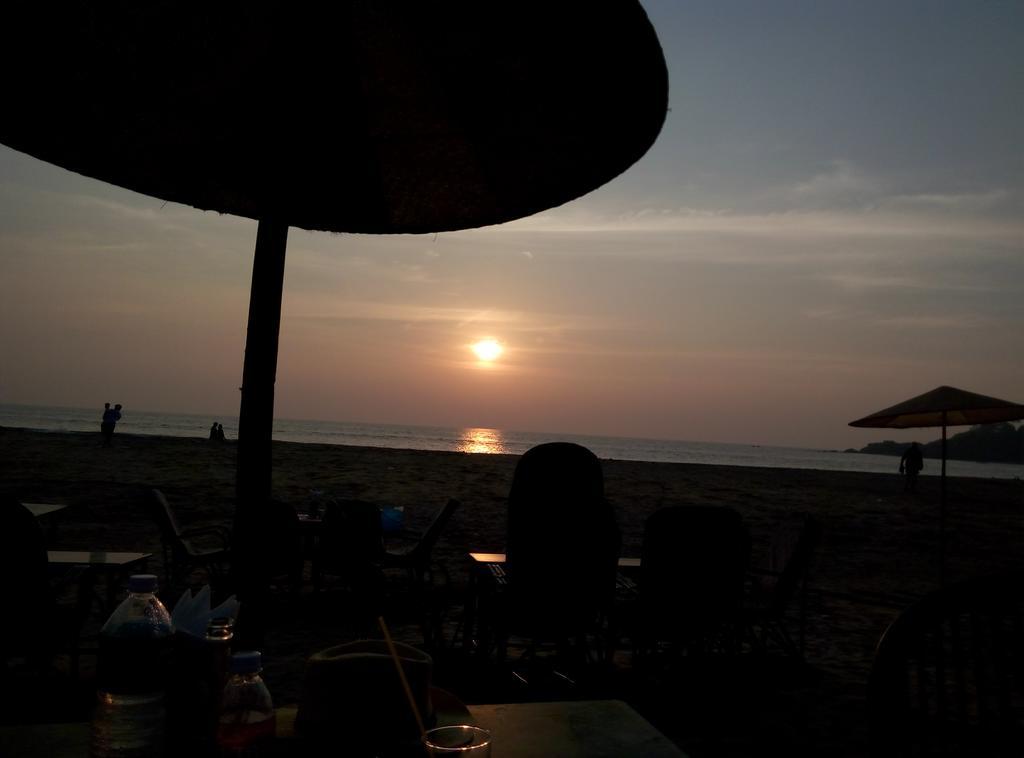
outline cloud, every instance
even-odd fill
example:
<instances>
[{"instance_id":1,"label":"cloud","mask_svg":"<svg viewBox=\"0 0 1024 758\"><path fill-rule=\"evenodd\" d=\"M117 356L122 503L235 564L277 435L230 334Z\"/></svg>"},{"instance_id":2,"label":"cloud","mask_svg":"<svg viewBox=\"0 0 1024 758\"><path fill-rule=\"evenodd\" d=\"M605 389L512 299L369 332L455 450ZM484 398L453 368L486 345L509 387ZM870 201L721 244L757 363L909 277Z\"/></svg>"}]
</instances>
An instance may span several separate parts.
<instances>
[{"instance_id":1,"label":"cloud","mask_svg":"<svg viewBox=\"0 0 1024 758\"><path fill-rule=\"evenodd\" d=\"M855 291L878 290L908 290L966 292L988 292L995 291L994 287L959 282L953 283L929 276L924 273L914 276L907 274L883 274L856 272L836 272L809 277L818 280L834 284L844 289Z\"/></svg>"},{"instance_id":2,"label":"cloud","mask_svg":"<svg viewBox=\"0 0 1024 758\"><path fill-rule=\"evenodd\" d=\"M538 233L591 235L663 233L667 234L718 235L749 238L758 237L778 239L868 239L893 238L985 240L1002 243L1019 244L1024 234L1024 219L1017 217L996 218L967 214L936 214L933 207L900 207L898 203L883 203L854 210L820 209L800 209L772 212L742 212L725 209L698 210L690 208L664 209L656 214L639 213L610 215L579 213L563 216L546 214L510 223L492 230L479 230L455 234L491 234Z\"/></svg>"},{"instance_id":3,"label":"cloud","mask_svg":"<svg viewBox=\"0 0 1024 758\"><path fill-rule=\"evenodd\" d=\"M938 330L961 329L974 329L992 324L992 319L976 313L968 314L957 313L959 314L920 314L908 316L898 316L876 319L874 323L879 326L899 328Z\"/></svg>"},{"instance_id":4,"label":"cloud","mask_svg":"<svg viewBox=\"0 0 1024 758\"><path fill-rule=\"evenodd\" d=\"M878 183L869 177L848 160L836 159L831 162L828 169L790 187L786 193L793 208L820 208L857 205L878 194L880 190Z\"/></svg>"},{"instance_id":5,"label":"cloud","mask_svg":"<svg viewBox=\"0 0 1024 758\"><path fill-rule=\"evenodd\" d=\"M342 300L331 296L317 297L311 295L304 298L297 311L289 314L288 319L312 322L369 321L432 323L445 323L456 325L475 323L487 325L519 324L526 316L518 312L399 303L375 302L346 299Z\"/></svg>"},{"instance_id":6,"label":"cloud","mask_svg":"<svg viewBox=\"0 0 1024 758\"><path fill-rule=\"evenodd\" d=\"M970 213L997 210L1020 210L1023 201L1018 194L1004 189L991 189L986 191L971 193L954 193L944 194L938 193L898 194L885 198L880 204L885 207L897 209L904 209L950 213Z\"/></svg>"}]
</instances>

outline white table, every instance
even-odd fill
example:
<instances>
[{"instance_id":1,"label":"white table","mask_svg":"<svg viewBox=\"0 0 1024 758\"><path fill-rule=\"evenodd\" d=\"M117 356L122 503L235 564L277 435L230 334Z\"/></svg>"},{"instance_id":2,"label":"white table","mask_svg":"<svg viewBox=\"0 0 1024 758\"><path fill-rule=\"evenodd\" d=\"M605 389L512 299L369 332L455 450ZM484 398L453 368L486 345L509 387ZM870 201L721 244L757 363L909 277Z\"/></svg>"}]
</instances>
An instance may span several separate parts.
<instances>
[{"instance_id":1,"label":"white table","mask_svg":"<svg viewBox=\"0 0 1024 758\"><path fill-rule=\"evenodd\" d=\"M58 518L54 515L67 508L66 504L34 503L22 503L22 505L42 523L48 523L47 537L50 542L54 541L56 536Z\"/></svg>"},{"instance_id":2,"label":"white table","mask_svg":"<svg viewBox=\"0 0 1024 758\"><path fill-rule=\"evenodd\" d=\"M44 518L67 508L66 504L31 503L21 503L28 510L37 518Z\"/></svg>"},{"instance_id":3,"label":"white table","mask_svg":"<svg viewBox=\"0 0 1024 758\"><path fill-rule=\"evenodd\" d=\"M152 554L141 552L119 552L68 550L49 550L47 559L51 565L77 566L87 566L103 573L106 586L105 602L107 611L112 610L122 584L131 573L145 573L146 563Z\"/></svg>"}]
</instances>

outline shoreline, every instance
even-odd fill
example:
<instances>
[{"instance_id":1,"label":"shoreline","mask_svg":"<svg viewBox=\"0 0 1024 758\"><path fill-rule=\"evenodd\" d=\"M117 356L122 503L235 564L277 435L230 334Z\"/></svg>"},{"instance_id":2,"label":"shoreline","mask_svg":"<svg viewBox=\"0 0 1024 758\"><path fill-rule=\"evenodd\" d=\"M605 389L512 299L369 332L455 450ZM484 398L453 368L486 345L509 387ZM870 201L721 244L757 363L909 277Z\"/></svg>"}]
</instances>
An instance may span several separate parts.
<instances>
[{"instance_id":1,"label":"shoreline","mask_svg":"<svg viewBox=\"0 0 1024 758\"><path fill-rule=\"evenodd\" d=\"M896 472L896 465L890 470L859 469L767 464L763 465L746 465L742 463L722 462L673 461L603 456L598 452L598 456L602 461L631 463L704 466L745 469L767 469L783 471L809 471L825 473L859 473L884 476ZM354 444L343 442L322 442L274 439L273 445L302 445L349 449L394 450L424 453L447 453L459 455L507 456L518 457L520 452L487 452ZM94 437L98 432L82 430L62 430L0 425L0 432L53 435L71 435L85 438ZM888 461L898 457L890 454L868 453L854 449L796 448L767 446L779 450L794 450L806 453L823 453L847 458L859 456L883 457ZM193 436L121 431L116 433L117 438L158 439L167 441L184 440L214 444L204 433ZM985 472L947 473L947 479L992 479L1004 481L1020 481L1023 477L1015 469L1000 476ZM1009 466L1024 469L1020 464L995 461L977 461L961 459L947 459L950 466ZM938 478L940 474L934 465L921 472L921 478ZM745 448L761 448L766 446L740 443L723 443L729 446ZM227 439L221 444L234 445L237 439ZM575 435L565 435L569 441L578 441ZM937 463L939 459L925 457L928 462ZM719 444L715 443L692 443L697 444Z\"/></svg>"}]
</instances>

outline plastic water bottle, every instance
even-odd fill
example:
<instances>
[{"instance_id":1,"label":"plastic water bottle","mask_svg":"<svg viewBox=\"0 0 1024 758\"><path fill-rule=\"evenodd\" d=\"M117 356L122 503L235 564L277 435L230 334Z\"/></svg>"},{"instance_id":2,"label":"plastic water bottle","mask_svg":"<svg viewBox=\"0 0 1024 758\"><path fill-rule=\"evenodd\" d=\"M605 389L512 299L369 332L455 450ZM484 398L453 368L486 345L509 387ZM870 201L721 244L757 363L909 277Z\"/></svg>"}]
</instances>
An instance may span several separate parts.
<instances>
[{"instance_id":1,"label":"plastic water bottle","mask_svg":"<svg viewBox=\"0 0 1024 758\"><path fill-rule=\"evenodd\" d=\"M259 756L262 746L274 738L276 725L275 715L271 696L261 676L261 653L257 651L246 651L232 654L229 664L229 678L223 692L217 732L217 743L222 756Z\"/></svg>"},{"instance_id":2,"label":"plastic water bottle","mask_svg":"<svg viewBox=\"0 0 1024 758\"><path fill-rule=\"evenodd\" d=\"M127 597L115 610L100 631L97 706L93 724L91 747L91 758L149 758L162 754L165 713L164 698L166 662L172 644L173 626L167 610L156 596L157 577L150 573L130 576Z\"/></svg>"}]
</instances>

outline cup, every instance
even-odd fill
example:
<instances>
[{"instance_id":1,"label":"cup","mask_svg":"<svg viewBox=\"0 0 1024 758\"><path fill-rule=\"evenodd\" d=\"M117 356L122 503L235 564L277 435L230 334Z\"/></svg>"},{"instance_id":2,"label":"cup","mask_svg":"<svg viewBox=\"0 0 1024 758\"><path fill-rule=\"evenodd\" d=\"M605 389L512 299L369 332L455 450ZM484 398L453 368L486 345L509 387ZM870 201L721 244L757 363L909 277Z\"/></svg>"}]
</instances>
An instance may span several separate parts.
<instances>
[{"instance_id":1,"label":"cup","mask_svg":"<svg viewBox=\"0 0 1024 758\"><path fill-rule=\"evenodd\" d=\"M464 758L490 758L491 736L489 732L476 726L466 725L455 725L435 728L429 730L424 734L423 741L428 756L435 757L443 756L450 758L457 756Z\"/></svg>"}]
</instances>

